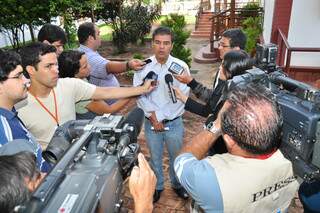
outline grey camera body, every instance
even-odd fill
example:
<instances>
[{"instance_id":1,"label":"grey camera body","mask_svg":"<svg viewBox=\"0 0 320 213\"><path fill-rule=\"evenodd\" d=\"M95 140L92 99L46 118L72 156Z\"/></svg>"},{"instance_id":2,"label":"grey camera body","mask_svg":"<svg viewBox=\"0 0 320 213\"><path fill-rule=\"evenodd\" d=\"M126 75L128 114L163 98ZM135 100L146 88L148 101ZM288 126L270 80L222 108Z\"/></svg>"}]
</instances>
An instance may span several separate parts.
<instances>
[{"instance_id":1,"label":"grey camera body","mask_svg":"<svg viewBox=\"0 0 320 213\"><path fill-rule=\"evenodd\" d=\"M136 109L129 113L126 119L120 115L112 115L98 116L91 120L87 120L71 121L59 127L56 131L46 151L48 162L56 163L54 167L35 191L32 195L30 201L18 212L60 212L79 213L102 212L106 213L119 212L122 205L122 201L120 197L123 182L137 161L137 157L139 150L139 146L136 142L142 125L144 114L141 109Z\"/></svg>"}]
</instances>

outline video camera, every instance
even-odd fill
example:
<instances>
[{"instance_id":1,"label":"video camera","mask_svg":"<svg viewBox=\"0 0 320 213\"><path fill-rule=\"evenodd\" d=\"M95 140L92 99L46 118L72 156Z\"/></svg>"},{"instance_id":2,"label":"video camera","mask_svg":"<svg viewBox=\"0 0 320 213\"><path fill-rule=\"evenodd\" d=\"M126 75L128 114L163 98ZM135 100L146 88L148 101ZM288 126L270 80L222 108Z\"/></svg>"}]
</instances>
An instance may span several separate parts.
<instances>
[{"instance_id":1,"label":"video camera","mask_svg":"<svg viewBox=\"0 0 320 213\"><path fill-rule=\"evenodd\" d=\"M68 212L72 213L105 212L119 212L123 202L120 198L123 180L128 176L131 171L133 166L137 163L137 156L140 149L137 143L137 137L140 131L144 117L143 110L136 108L128 114L126 118L120 115L110 115L98 116L91 120L82 120L70 121L58 128L43 155L45 159L55 165L51 172L45 177L41 184L32 195L30 200L21 212Z\"/></svg>"},{"instance_id":2,"label":"video camera","mask_svg":"<svg viewBox=\"0 0 320 213\"><path fill-rule=\"evenodd\" d=\"M291 161L293 165L293 169L296 175L302 178L306 181L310 181L314 179L320 179L320 95L320 91L307 84L289 78L280 68L276 66L277 46L273 44L266 45L257 45L256 68L247 70L245 74L235 77L227 82L227 91L236 85L242 83L256 82L264 85L272 92L280 107L283 115L283 121L282 139L280 149L287 159Z\"/></svg>"}]
</instances>

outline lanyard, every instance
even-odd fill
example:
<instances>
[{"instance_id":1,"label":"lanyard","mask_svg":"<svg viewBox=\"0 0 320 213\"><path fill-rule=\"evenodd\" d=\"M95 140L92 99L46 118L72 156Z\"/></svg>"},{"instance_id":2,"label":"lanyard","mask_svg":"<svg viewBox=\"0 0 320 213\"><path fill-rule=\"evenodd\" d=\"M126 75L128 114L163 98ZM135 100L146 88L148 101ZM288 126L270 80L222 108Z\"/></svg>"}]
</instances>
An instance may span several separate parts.
<instances>
[{"instance_id":1,"label":"lanyard","mask_svg":"<svg viewBox=\"0 0 320 213\"><path fill-rule=\"evenodd\" d=\"M30 93L40 105L54 120L56 122L57 126L59 126L58 111L57 103L56 98L55 92L53 88L52 90L54 99L55 113L55 115L52 114L54 113L51 113L49 109L39 100L41 99L39 99L31 93Z\"/></svg>"}]
</instances>

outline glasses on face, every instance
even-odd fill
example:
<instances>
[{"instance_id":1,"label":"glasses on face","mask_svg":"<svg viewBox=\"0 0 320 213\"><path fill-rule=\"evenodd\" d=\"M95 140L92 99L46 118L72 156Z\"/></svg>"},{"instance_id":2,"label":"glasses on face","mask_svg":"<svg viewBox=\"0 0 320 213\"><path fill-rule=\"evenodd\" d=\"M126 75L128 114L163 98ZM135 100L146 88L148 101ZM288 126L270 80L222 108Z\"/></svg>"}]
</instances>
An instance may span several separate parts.
<instances>
[{"instance_id":1,"label":"glasses on face","mask_svg":"<svg viewBox=\"0 0 320 213\"><path fill-rule=\"evenodd\" d=\"M24 72L20 72L15 75L11 77L7 77L7 79L23 79L25 77L23 73Z\"/></svg>"},{"instance_id":2,"label":"glasses on face","mask_svg":"<svg viewBox=\"0 0 320 213\"><path fill-rule=\"evenodd\" d=\"M226 45L220 42L218 42L218 47L226 48L230 48L231 46L230 45Z\"/></svg>"},{"instance_id":3,"label":"glasses on face","mask_svg":"<svg viewBox=\"0 0 320 213\"><path fill-rule=\"evenodd\" d=\"M10 77L4 77L0 79L0 81L5 81L9 79L17 79L21 80L26 77L24 76L23 72L20 72L15 75Z\"/></svg>"}]
</instances>

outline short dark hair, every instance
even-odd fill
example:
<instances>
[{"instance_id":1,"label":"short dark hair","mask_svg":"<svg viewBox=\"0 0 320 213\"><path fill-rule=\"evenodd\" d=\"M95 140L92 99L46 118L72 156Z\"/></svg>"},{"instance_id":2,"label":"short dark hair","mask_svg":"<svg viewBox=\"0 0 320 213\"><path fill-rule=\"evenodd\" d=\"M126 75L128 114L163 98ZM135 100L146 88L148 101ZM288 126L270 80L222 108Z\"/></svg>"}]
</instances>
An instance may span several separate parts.
<instances>
[{"instance_id":1,"label":"short dark hair","mask_svg":"<svg viewBox=\"0 0 320 213\"><path fill-rule=\"evenodd\" d=\"M242 50L238 51L234 50L231 50L224 54L222 66L224 71L227 78L228 79L230 79L237 75L239 75L244 74L246 70L251 69L254 63L253 62L253 61L246 52Z\"/></svg>"},{"instance_id":2,"label":"short dark hair","mask_svg":"<svg viewBox=\"0 0 320 213\"><path fill-rule=\"evenodd\" d=\"M241 29L237 28L231 28L233 29L229 29L223 32L222 37L225 37L230 39L230 46L231 48L238 47L243 50L244 50L246 46L247 38L243 31Z\"/></svg>"},{"instance_id":3,"label":"short dark hair","mask_svg":"<svg viewBox=\"0 0 320 213\"><path fill-rule=\"evenodd\" d=\"M228 95L226 103L230 104L222 114L221 120L222 132L228 135L243 149L252 154L265 154L270 153L279 147L282 125L282 115L273 95L265 86L255 83L245 84L237 85Z\"/></svg>"},{"instance_id":4,"label":"short dark hair","mask_svg":"<svg viewBox=\"0 0 320 213\"><path fill-rule=\"evenodd\" d=\"M29 66L33 66L37 69L37 65L40 61L40 57L49 53L54 53L56 52L56 48L54 46L40 42L34 42L20 49L19 51L22 61L22 65L25 72L26 77L29 77L28 73L26 71L26 67Z\"/></svg>"},{"instance_id":5,"label":"short dark hair","mask_svg":"<svg viewBox=\"0 0 320 213\"><path fill-rule=\"evenodd\" d=\"M0 156L0 212L13 212L14 207L20 205L29 200L31 193L26 185L25 179L32 181L38 179L40 175L36 165L36 159L34 154L30 152L20 152L14 155L8 155Z\"/></svg>"},{"instance_id":6,"label":"short dark hair","mask_svg":"<svg viewBox=\"0 0 320 213\"><path fill-rule=\"evenodd\" d=\"M93 36L95 39L95 24L91 22L86 22L82 24L81 24L78 29L77 34L79 43L84 45L89 37L89 36Z\"/></svg>"},{"instance_id":7,"label":"short dark hair","mask_svg":"<svg viewBox=\"0 0 320 213\"><path fill-rule=\"evenodd\" d=\"M68 77L73 78L79 72L80 66L80 60L81 58L85 53L79 51L73 50L69 50L67 51L63 51L60 55L58 59L59 69L59 77L64 78Z\"/></svg>"},{"instance_id":8,"label":"short dark hair","mask_svg":"<svg viewBox=\"0 0 320 213\"><path fill-rule=\"evenodd\" d=\"M174 35L171 29L167 27L161 26L156 29L154 31L152 35L152 40L154 40L155 36L158 35L170 35L171 37L171 41L172 43L174 39Z\"/></svg>"},{"instance_id":9,"label":"short dark hair","mask_svg":"<svg viewBox=\"0 0 320 213\"><path fill-rule=\"evenodd\" d=\"M43 25L38 34L38 41L42 42L46 40L51 43L58 41L59 41L63 44L65 44L67 40L66 34L62 28L56 25L50 24L47 24Z\"/></svg>"},{"instance_id":10,"label":"short dark hair","mask_svg":"<svg viewBox=\"0 0 320 213\"><path fill-rule=\"evenodd\" d=\"M0 53L0 81L4 81L7 80L10 73L11 72L15 69L16 69L17 66L22 64L20 55L13 51L3 51L1 52Z\"/></svg>"}]
</instances>

